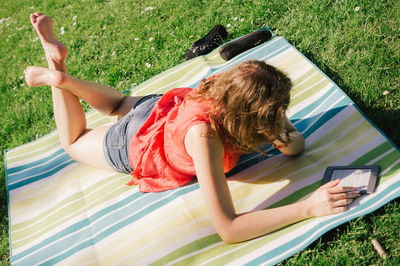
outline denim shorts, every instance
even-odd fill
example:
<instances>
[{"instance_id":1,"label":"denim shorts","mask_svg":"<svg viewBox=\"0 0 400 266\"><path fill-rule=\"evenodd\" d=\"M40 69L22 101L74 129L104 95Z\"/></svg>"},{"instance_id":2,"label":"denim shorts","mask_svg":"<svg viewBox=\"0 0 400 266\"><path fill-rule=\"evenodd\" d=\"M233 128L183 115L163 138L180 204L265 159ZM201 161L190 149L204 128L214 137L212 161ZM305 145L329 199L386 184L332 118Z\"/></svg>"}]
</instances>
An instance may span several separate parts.
<instances>
[{"instance_id":1,"label":"denim shorts","mask_svg":"<svg viewBox=\"0 0 400 266\"><path fill-rule=\"evenodd\" d=\"M103 143L103 151L107 161L116 171L129 174L133 171L129 158L129 144L132 137L145 122L150 115L153 108L162 95L163 94L151 94L153 95L148 95L140 99L134 106L131 111L108 129L105 135Z\"/></svg>"}]
</instances>

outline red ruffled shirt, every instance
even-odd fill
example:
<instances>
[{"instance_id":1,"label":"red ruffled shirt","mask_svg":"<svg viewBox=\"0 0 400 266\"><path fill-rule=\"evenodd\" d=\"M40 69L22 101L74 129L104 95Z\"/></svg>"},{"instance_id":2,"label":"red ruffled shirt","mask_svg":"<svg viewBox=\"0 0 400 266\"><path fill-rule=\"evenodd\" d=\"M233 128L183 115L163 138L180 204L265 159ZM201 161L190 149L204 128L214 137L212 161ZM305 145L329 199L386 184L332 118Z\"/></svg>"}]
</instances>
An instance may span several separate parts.
<instances>
[{"instance_id":1,"label":"red ruffled shirt","mask_svg":"<svg viewBox=\"0 0 400 266\"><path fill-rule=\"evenodd\" d=\"M191 100L184 100L185 96L194 90L190 88L177 88L171 90L161 97L155 106L146 122L136 133L132 138L130 142L129 152L130 162L134 171L131 173L132 179L127 185L134 185L139 184L139 188L141 192L156 192L163 191L179 187L189 182L195 178L196 174L192 158L188 154L184 144L184 140L187 132L192 126L202 123L210 123L210 119L206 112L211 108L206 102L199 102ZM224 172L226 173L232 169L236 164L241 154L232 152L225 148L225 153L223 159Z\"/></svg>"}]
</instances>

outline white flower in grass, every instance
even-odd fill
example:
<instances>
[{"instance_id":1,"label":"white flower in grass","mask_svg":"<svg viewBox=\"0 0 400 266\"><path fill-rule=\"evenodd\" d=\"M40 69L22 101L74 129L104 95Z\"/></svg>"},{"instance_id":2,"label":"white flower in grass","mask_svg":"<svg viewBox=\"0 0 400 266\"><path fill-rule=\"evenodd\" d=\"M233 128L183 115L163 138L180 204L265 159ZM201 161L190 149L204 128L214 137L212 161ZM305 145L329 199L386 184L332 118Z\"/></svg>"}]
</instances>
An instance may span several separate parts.
<instances>
[{"instance_id":1,"label":"white flower in grass","mask_svg":"<svg viewBox=\"0 0 400 266\"><path fill-rule=\"evenodd\" d=\"M356 6L354 9L355 12L358 12L360 10L360 6Z\"/></svg>"},{"instance_id":2,"label":"white flower in grass","mask_svg":"<svg viewBox=\"0 0 400 266\"><path fill-rule=\"evenodd\" d=\"M383 91L382 95L386 95L385 96L389 94L389 91L385 90L386 91Z\"/></svg>"},{"instance_id":3,"label":"white flower in grass","mask_svg":"<svg viewBox=\"0 0 400 266\"><path fill-rule=\"evenodd\" d=\"M150 7L145 8L145 11L150 11L155 9L155 8L150 6Z\"/></svg>"},{"instance_id":4,"label":"white flower in grass","mask_svg":"<svg viewBox=\"0 0 400 266\"><path fill-rule=\"evenodd\" d=\"M64 35L65 33L65 28L63 27L61 27L60 32L61 35Z\"/></svg>"},{"instance_id":5,"label":"white flower in grass","mask_svg":"<svg viewBox=\"0 0 400 266\"><path fill-rule=\"evenodd\" d=\"M233 21L237 21L238 19L238 17L234 17L233 20Z\"/></svg>"},{"instance_id":6,"label":"white flower in grass","mask_svg":"<svg viewBox=\"0 0 400 266\"><path fill-rule=\"evenodd\" d=\"M238 21L243 22L244 20L244 18L242 18Z\"/></svg>"},{"instance_id":7,"label":"white flower in grass","mask_svg":"<svg viewBox=\"0 0 400 266\"><path fill-rule=\"evenodd\" d=\"M77 15L75 15L72 19L75 21L77 19Z\"/></svg>"},{"instance_id":8,"label":"white flower in grass","mask_svg":"<svg viewBox=\"0 0 400 266\"><path fill-rule=\"evenodd\" d=\"M116 52L114 50L112 53L112 56L115 56L116 54Z\"/></svg>"},{"instance_id":9,"label":"white flower in grass","mask_svg":"<svg viewBox=\"0 0 400 266\"><path fill-rule=\"evenodd\" d=\"M231 24L227 24L227 28L230 28L231 26Z\"/></svg>"},{"instance_id":10,"label":"white flower in grass","mask_svg":"<svg viewBox=\"0 0 400 266\"><path fill-rule=\"evenodd\" d=\"M147 68L150 68L151 66L151 64L147 62L145 64Z\"/></svg>"},{"instance_id":11,"label":"white flower in grass","mask_svg":"<svg viewBox=\"0 0 400 266\"><path fill-rule=\"evenodd\" d=\"M139 41L139 38L134 38L134 41Z\"/></svg>"},{"instance_id":12,"label":"white flower in grass","mask_svg":"<svg viewBox=\"0 0 400 266\"><path fill-rule=\"evenodd\" d=\"M5 17L7 18L1 18L0 20L0 24L4 23L2 22L7 22L9 19L9 17Z\"/></svg>"},{"instance_id":13,"label":"white flower in grass","mask_svg":"<svg viewBox=\"0 0 400 266\"><path fill-rule=\"evenodd\" d=\"M149 42L153 41L153 37L150 37L149 40Z\"/></svg>"}]
</instances>

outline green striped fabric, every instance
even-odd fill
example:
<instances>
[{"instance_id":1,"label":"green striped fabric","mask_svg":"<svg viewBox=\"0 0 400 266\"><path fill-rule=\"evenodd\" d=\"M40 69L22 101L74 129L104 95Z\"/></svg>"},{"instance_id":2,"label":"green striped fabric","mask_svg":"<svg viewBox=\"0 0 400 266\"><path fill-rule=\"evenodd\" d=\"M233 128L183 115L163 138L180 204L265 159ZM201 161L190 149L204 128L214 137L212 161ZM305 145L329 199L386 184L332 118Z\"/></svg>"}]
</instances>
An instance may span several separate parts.
<instances>
[{"instance_id":1,"label":"green striped fabric","mask_svg":"<svg viewBox=\"0 0 400 266\"><path fill-rule=\"evenodd\" d=\"M239 244L225 245L216 233L203 202L197 181L183 187L159 193L140 193L137 187L125 186L131 176L92 168L73 161L60 146L57 132L53 132L33 142L8 151L6 155L6 171L9 202L10 240L11 263L16 265L55 264L81 265L86 264L171 265L274 264L292 255L305 247L325 232L349 220L373 211L393 199L400 196L400 154L398 149L377 129L363 115L349 98L323 73L283 38L274 36L271 40L240 55L227 62L222 59L216 50L207 55L192 59L158 75L135 88L130 92L135 95L144 95L152 93L163 93L175 87L196 87L203 78L223 72L238 63L251 59L264 60L286 72L293 81L292 99L288 112L290 119L306 139L306 150L300 157L290 158L282 155L276 149L266 146L267 157L254 154L242 156L238 164L228 175L228 182L237 212L242 212L280 206L300 200L319 187L326 167L330 165L354 165L375 164L381 166L381 176L375 193L358 198L348 211L342 214L306 220L259 238ZM95 111L87 112L88 126L93 127L109 123L108 118Z\"/></svg>"}]
</instances>

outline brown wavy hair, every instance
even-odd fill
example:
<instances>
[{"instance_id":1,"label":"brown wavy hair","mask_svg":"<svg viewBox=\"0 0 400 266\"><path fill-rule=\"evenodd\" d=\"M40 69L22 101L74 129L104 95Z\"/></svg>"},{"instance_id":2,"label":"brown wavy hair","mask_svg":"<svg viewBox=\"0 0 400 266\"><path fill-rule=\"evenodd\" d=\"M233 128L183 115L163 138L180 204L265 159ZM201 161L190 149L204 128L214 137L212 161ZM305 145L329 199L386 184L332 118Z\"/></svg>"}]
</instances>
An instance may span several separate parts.
<instances>
[{"instance_id":1,"label":"brown wavy hair","mask_svg":"<svg viewBox=\"0 0 400 266\"><path fill-rule=\"evenodd\" d=\"M212 128L220 133L225 145L236 151L247 152L257 151L263 153L261 148L263 144L271 142L275 139L285 142L281 137L285 124L285 113L290 100L290 90L292 86L290 79L283 73L274 67L265 63L264 61L251 60L238 64L229 70L212 78L203 80L200 84L196 93L188 94L187 98L199 101L208 100L212 102L211 109L208 114L210 117Z\"/></svg>"}]
</instances>

